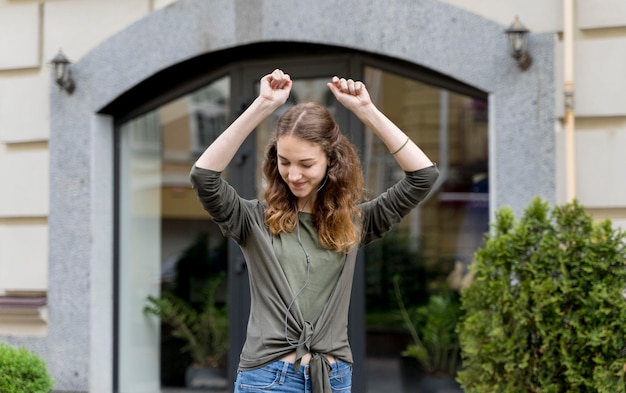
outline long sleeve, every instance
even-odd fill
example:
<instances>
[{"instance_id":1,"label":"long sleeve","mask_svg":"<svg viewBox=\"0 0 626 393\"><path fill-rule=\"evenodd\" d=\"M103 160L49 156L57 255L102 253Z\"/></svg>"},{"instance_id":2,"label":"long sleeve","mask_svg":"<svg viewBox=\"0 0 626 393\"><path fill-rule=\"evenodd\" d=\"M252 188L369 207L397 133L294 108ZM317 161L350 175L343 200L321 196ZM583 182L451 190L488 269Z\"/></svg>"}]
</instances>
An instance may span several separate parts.
<instances>
[{"instance_id":1,"label":"long sleeve","mask_svg":"<svg viewBox=\"0 0 626 393\"><path fill-rule=\"evenodd\" d=\"M427 196L439 175L438 168L434 165L426 168L411 172L405 172L405 177L386 191L373 200L366 202L361 205L363 217L362 236L361 244L364 245L376 239L381 237L388 231L422 201Z\"/></svg>"},{"instance_id":2,"label":"long sleeve","mask_svg":"<svg viewBox=\"0 0 626 393\"><path fill-rule=\"evenodd\" d=\"M214 222L218 224L224 236L230 237L241 245L245 243L247 237L250 232L253 225L252 221L257 220L258 216L254 212L259 206L259 201L255 200L247 200L242 198L237 194L236 190L220 177L222 173L194 166L191 171L190 176L190 180L193 188L204 209L210 214Z\"/></svg>"}]
</instances>

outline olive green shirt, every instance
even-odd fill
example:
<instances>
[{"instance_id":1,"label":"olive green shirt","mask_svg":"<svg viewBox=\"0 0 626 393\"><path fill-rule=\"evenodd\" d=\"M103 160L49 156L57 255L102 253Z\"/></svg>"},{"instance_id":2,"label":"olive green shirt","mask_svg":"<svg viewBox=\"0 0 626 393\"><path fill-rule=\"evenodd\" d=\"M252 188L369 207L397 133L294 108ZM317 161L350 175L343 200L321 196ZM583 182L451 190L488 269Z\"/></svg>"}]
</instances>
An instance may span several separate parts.
<instances>
[{"instance_id":1,"label":"olive green shirt","mask_svg":"<svg viewBox=\"0 0 626 393\"><path fill-rule=\"evenodd\" d=\"M240 358L239 367L243 370L254 369L277 360L296 350L296 370L305 354L312 353L310 365L313 393L332 393L328 376L330 365L324 354L331 354L336 358L349 363L354 362L348 340L348 314L357 250L346 255L334 286L330 285L330 294L317 318L305 318L299 304L293 302L294 292L274 248L275 238L265 224L265 204L258 200L243 199L217 172L193 166L190 178L193 187L203 206L222 230L223 235L230 237L240 246L248 267L251 298L251 305L246 338ZM375 199L362 203L361 246L381 237L425 198L438 176L438 170L434 165L414 172L406 172L404 178Z\"/></svg>"},{"instance_id":2,"label":"olive green shirt","mask_svg":"<svg viewBox=\"0 0 626 393\"><path fill-rule=\"evenodd\" d=\"M312 217L311 213L299 212L299 230L288 233L284 232L273 238L273 247L277 258L288 280L296 302L302 313L304 320L314 325L328 300L332 291L335 286L343 267L346 254L324 249L319 242L317 234L312 222ZM300 244L298 240L298 231L300 235ZM308 263L306 257L307 253L309 257Z\"/></svg>"}]
</instances>

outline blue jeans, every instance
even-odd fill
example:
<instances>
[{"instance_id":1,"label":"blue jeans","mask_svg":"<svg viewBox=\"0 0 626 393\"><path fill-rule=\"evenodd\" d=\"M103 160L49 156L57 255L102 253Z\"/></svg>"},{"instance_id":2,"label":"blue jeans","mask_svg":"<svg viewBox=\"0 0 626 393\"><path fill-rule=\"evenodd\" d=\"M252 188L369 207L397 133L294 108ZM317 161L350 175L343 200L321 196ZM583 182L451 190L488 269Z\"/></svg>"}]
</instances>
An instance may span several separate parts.
<instances>
[{"instance_id":1,"label":"blue jeans","mask_svg":"<svg viewBox=\"0 0 626 393\"><path fill-rule=\"evenodd\" d=\"M281 361L280 360L257 369L238 372L235 387L234 393L261 393L265 392L280 393L311 393L311 381L309 371L309 365L301 365L297 373L292 363ZM351 393L352 369L350 364L338 360L336 363L332 363L332 369L329 375L331 387L333 393Z\"/></svg>"}]
</instances>

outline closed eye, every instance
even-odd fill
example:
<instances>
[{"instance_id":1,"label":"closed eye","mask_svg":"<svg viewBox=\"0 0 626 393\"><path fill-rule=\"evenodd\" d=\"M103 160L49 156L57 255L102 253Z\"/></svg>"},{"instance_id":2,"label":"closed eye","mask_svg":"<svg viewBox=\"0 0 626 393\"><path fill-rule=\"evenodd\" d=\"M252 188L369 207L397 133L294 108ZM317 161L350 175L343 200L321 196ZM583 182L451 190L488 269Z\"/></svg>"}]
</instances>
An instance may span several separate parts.
<instances>
[{"instance_id":1,"label":"closed eye","mask_svg":"<svg viewBox=\"0 0 626 393\"><path fill-rule=\"evenodd\" d=\"M310 168L314 166L314 163L310 163L309 164L308 159L306 163L300 163L300 166L304 168ZM280 160L279 165L284 166L288 166L292 164L288 161L281 161Z\"/></svg>"}]
</instances>

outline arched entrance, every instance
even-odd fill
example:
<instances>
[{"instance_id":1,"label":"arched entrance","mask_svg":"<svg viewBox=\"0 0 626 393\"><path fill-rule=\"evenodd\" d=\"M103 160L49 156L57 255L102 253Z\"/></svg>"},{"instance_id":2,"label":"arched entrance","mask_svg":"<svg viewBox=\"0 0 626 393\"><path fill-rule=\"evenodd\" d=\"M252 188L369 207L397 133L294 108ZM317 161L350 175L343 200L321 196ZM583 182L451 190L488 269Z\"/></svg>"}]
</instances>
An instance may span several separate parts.
<instances>
[{"instance_id":1,"label":"arched entrance","mask_svg":"<svg viewBox=\"0 0 626 393\"><path fill-rule=\"evenodd\" d=\"M293 45L293 55L253 60L242 60L208 69L189 80L187 89L179 89L177 98L169 91L117 116L117 226L116 303L117 391L128 392L183 387L186 367L192 363L192 356L178 353L186 343L175 338L169 325L156 322L142 313L148 295L172 294L202 311L204 291L211 278L228 271L227 278L216 292L217 308L227 305L230 351L221 364L228 369L228 382L233 381L245 332L249 307L246 268L237 246L225 240L196 201L187 179L192 164L201 152L255 96L259 78L278 66L288 71L294 80L291 103L313 100L326 104L337 118L341 128L359 148L366 173L367 186L373 195L381 193L403 175L382 144L336 102L325 86L333 75L349 75L365 82L378 106L417 141L440 166L442 177L430 199L379 244L375 243L362 253L355 280L350 319L350 336L355 359L355 391L377 392L377 384L395 384L403 392L401 352L408 343L406 329L398 326L399 306L391 290L394 276L403 275L408 279L400 283L410 306L425 304L431 286L444 285L456 262L465 269L488 223L488 133L486 93L414 65L343 49L341 54L324 46ZM258 167L275 117L262 124L245 144L224 175L244 198L261 197L262 187Z\"/></svg>"}]
</instances>

